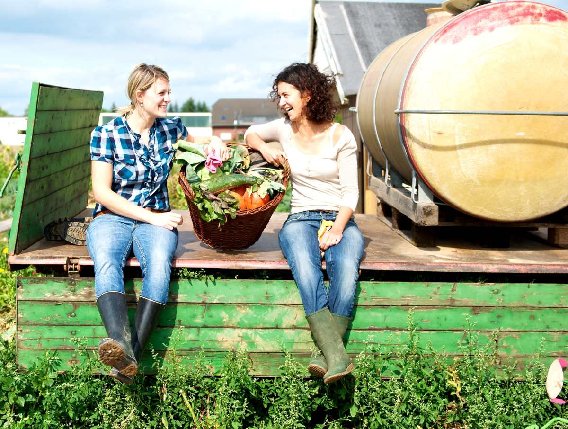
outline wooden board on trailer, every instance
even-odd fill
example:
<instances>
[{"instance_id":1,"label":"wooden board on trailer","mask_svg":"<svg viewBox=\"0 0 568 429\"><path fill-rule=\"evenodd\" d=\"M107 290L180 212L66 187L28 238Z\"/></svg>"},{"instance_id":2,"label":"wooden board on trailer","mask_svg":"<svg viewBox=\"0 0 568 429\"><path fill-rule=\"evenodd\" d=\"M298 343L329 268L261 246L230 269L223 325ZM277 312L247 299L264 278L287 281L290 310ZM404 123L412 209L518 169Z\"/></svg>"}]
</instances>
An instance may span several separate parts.
<instances>
[{"instance_id":1,"label":"wooden board on trailer","mask_svg":"<svg viewBox=\"0 0 568 429\"><path fill-rule=\"evenodd\" d=\"M409 342L409 322L418 336L420 347L446 353L450 356L463 356L468 332L475 336L481 346L492 347L498 356L522 361L539 353L546 358L564 356L567 346L568 284L498 284L431 282L387 282L361 281L356 292L357 304L353 321L348 331L347 351L353 356L379 347L384 352L395 351ZM312 343L298 292L293 280L218 279L214 281L190 280L172 280L169 303L160 316L157 331L152 335L151 343L161 362L173 349L188 362L202 352L211 359L216 369L220 367L224 353L244 347L251 359L253 373L259 375L278 375L286 352L300 361L307 361L311 353ZM98 342L105 334L95 303L93 279L51 278L19 279L17 349L18 363L28 367L44 350L58 351L65 369L82 358L76 345L82 342L88 350L95 350ZM141 281L137 279L127 281L128 298L133 315L136 297L141 287ZM151 353L147 352L143 360L145 371L151 371Z\"/></svg>"},{"instance_id":2,"label":"wooden board on trailer","mask_svg":"<svg viewBox=\"0 0 568 429\"><path fill-rule=\"evenodd\" d=\"M568 274L568 250L553 246L529 232L517 235L512 238L510 247L506 249L489 249L466 242L456 237L446 237L431 248L417 248L375 216L358 214L355 218L365 238L365 254L360 269L367 271L438 272L472 273ZM192 231L191 221L187 211L179 211L185 216L184 223L180 228L179 241L174 261L174 267L243 270L289 270L288 266L278 246L277 234L286 217L287 213L274 213L259 241L248 249L237 251L218 251L205 245L196 238ZM9 262L13 268L30 265L58 268L65 267L71 261L81 267L93 266L85 246L75 246L70 244L40 240L20 254L9 256ZM127 261L129 266L138 266L136 259L132 258Z\"/></svg>"},{"instance_id":3,"label":"wooden board on trailer","mask_svg":"<svg viewBox=\"0 0 568 429\"><path fill-rule=\"evenodd\" d=\"M89 134L97 124L103 100L103 92L78 89L65 88L34 82L31 91L26 134L18 190L15 203L12 227L9 242L9 253L19 253L23 251L43 236L43 227L52 221L80 213L87 204L90 179L89 142Z\"/></svg>"}]
</instances>

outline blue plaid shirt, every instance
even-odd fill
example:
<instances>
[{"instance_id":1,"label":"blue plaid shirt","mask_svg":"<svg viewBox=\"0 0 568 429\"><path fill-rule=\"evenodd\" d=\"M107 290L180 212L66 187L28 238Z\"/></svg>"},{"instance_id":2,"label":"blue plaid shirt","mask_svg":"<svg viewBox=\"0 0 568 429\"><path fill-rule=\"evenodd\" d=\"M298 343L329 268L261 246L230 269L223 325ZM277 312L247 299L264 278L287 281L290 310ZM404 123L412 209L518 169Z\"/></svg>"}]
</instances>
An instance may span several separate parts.
<instances>
[{"instance_id":1,"label":"blue plaid shirt","mask_svg":"<svg viewBox=\"0 0 568 429\"><path fill-rule=\"evenodd\" d=\"M141 207L163 210L169 210L169 200L167 186L167 180L173 162L175 151L172 145L180 139L185 139L188 133L180 118L157 118L150 130L149 145L140 144L140 135L133 132L128 125L124 117L118 117L104 125L96 127L91 133L90 150L90 157L92 161L101 161L113 164L113 174L112 191ZM105 208L97 203L93 213L95 215Z\"/></svg>"}]
</instances>

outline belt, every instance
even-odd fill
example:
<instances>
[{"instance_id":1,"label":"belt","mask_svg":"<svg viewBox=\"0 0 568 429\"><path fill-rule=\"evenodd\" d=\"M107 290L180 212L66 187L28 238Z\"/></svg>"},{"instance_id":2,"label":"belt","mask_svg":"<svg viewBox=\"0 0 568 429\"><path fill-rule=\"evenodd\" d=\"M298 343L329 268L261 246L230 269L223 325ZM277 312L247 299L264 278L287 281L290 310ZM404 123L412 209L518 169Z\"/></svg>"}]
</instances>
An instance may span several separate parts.
<instances>
[{"instance_id":1,"label":"belt","mask_svg":"<svg viewBox=\"0 0 568 429\"><path fill-rule=\"evenodd\" d=\"M104 209L100 211L93 217L95 218L101 215L108 214L116 214L110 210L106 209ZM169 210L156 209L152 208L145 208L145 209L155 213L159 213L168 212Z\"/></svg>"}]
</instances>

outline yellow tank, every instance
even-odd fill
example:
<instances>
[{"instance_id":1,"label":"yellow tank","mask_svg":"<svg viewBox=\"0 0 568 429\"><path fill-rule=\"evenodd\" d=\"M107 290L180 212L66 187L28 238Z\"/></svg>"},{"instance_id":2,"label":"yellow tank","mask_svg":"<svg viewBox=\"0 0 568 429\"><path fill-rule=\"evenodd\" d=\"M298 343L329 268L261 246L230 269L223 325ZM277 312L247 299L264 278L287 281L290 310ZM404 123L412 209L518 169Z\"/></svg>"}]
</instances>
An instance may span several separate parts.
<instances>
[{"instance_id":1,"label":"yellow tank","mask_svg":"<svg viewBox=\"0 0 568 429\"><path fill-rule=\"evenodd\" d=\"M410 183L413 169L435 195L454 208L483 219L507 222L533 220L560 210L568 204L568 13L552 6L526 1L509 1L477 7L460 14L444 23L426 28L396 41L378 55L365 74L357 98L357 114L362 137L373 158L385 167L385 160Z\"/></svg>"}]
</instances>

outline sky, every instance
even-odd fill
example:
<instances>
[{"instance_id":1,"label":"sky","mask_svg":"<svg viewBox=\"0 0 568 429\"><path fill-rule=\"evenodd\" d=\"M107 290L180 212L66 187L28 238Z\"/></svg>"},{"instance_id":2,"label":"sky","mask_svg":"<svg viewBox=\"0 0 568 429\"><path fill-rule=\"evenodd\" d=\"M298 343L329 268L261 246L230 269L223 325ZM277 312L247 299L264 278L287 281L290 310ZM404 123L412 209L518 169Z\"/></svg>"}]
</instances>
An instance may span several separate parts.
<instances>
[{"instance_id":1,"label":"sky","mask_svg":"<svg viewBox=\"0 0 568 429\"><path fill-rule=\"evenodd\" d=\"M308 61L311 0L27 0L23 2L0 0L2 23L0 27L0 108L15 116L24 115L29 102L31 86L33 81L60 86L104 91L103 108L127 105L126 84L130 71L141 62L159 65L169 73L173 101L181 105L189 98L206 102L209 107L220 98L266 98L274 76L284 67L293 62ZM545 2L566 9L568 0L551 0ZM432 0L416 0L416 2L432 2Z\"/></svg>"}]
</instances>

